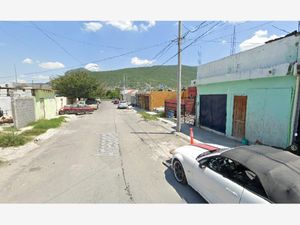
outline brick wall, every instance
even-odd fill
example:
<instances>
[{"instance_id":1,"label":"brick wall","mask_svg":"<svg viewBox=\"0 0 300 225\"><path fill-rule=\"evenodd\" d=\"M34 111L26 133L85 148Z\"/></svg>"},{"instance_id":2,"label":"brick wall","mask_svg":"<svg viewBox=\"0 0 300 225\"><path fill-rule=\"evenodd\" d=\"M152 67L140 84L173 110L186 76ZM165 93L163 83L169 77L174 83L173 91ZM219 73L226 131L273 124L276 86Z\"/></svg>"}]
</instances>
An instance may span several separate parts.
<instances>
[{"instance_id":1,"label":"brick wall","mask_svg":"<svg viewBox=\"0 0 300 225\"><path fill-rule=\"evenodd\" d=\"M35 121L35 107L34 98L32 97L17 97L12 100L12 110L14 122L15 127L19 129L20 128L25 127L29 123Z\"/></svg>"}]
</instances>

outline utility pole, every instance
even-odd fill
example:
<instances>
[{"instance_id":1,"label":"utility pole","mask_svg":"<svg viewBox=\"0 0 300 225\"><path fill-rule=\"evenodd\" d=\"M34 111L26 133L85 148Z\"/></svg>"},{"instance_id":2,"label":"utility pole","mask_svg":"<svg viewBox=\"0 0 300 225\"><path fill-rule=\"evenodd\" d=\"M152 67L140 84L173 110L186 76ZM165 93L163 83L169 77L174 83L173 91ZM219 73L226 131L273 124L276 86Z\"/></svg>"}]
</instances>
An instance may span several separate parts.
<instances>
[{"instance_id":1,"label":"utility pole","mask_svg":"<svg viewBox=\"0 0 300 225\"><path fill-rule=\"evenodd\" d=\"M125 98L125 92L126 88L125 81L126 77L124 76L126 76L124 73L123 78L123 101Z\"/></svg>"},{"instance_id":2,"label":"utility pole","mask_svg":"<svg viewBox=\"0 0 300 225\"><path fill-rule=\"evenodd\" d=\"M300 21L298 21L298 32L300 32Z\"/></svg>"},{"instance_id":3,"label":"utility pole","mask_svg":"<svg viewBox=\"0 0 300 225\"><path fill-rule=\"evenodd\" d=\"M181 29L182 23L180 20L178 23L178 61L177 78L177 122L176 131L179 132L181 131L181 40L182 42L181 35Z\"/></svg>"},{"instance_id":4,"label":"utility pole","mask_svg":"<svg viewBox=\"0 0 300 225\"><path fill-rule=\"evenodd\" d=\"M15 77L16 87L17 85L17 73L15 63L14 66Z\"/></svg>"}]
</instances>

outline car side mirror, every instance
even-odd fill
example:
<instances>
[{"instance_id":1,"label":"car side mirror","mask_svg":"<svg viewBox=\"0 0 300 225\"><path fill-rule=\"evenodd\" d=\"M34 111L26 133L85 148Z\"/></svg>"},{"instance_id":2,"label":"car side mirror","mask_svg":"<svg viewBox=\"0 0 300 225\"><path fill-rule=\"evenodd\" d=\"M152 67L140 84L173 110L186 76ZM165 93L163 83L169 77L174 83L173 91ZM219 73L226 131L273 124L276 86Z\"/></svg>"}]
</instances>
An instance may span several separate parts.
<instances>
[{"instance_id":1,"label":"car side mirror","mask_svg":"<svg viewBox=\"0 0 300 225\"><path fill-rule=\"evenodd\" d=\"M199 162L199 166L202 170L203 169L207 166L207 160L205 159L201 160Z\"/></svg>"}]
</instances>

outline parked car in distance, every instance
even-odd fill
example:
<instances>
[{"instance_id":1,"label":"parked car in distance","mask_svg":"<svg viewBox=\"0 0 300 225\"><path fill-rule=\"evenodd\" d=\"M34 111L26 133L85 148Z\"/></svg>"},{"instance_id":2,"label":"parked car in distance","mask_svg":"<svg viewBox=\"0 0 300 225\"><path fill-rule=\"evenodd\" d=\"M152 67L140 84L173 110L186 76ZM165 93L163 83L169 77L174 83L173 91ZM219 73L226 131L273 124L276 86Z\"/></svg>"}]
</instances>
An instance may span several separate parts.
<instances>
[{"instance_id":1,"label":"parked car in distance","mask_svg":"<svg viewBox=\"0 0 300 225\"><path fill-rule=\"evenodd\" d=\"M118 105L118 109L127 109L128 107L128 103L125 101L120 101L120 103Z\"/></svg>"},{"instance_id":2,"label":"parked car in distance","mask_svg":"<svg viewBox=\"0 0 300 225\"><path fill-rule=\"evenodd\" d=\"M82 114L91 113L95 110L89 106L85 105L75 104L71 105L69 105L65 106L59 110L59 114L61 115L68 114L75 114L77 115Z\"/></svg>"},{"instance_id":3,"label":"parked car in distance","mask_svg":"<svg viewBox=\"0 0 300 225\"><path fill-rule=\"evenodd\" d=\"M97 100L94 98L87 98L85 102L85 104L91 107L96 110L97 109L99 108L99 104Z\"/></svg>"},{"instance_id":4,"label":"parked car in distance","mask_svg":"<svg viewBox=\"0 0 300 225\"><path fill-rule=\"evenodd\" d=\"M119 102L119 99L114 99L112 102L115 104L119 104L120 100Z\"/></svg>"},{"instance_id":5,"label":"parked car in distance","mask_svg":"<svg viewBox=\"0 0 300 225\"><path fill-rule=\"evenodd\" d=\"M175 150L173 155L171 164L175 178L179 183L188 184L210 203L300 203L300 157L289 152L262 145L242 146L230 149L220 149L215 151L211 151L198 147L190 145L181 147Z\"/></svg>"}]
</instances>

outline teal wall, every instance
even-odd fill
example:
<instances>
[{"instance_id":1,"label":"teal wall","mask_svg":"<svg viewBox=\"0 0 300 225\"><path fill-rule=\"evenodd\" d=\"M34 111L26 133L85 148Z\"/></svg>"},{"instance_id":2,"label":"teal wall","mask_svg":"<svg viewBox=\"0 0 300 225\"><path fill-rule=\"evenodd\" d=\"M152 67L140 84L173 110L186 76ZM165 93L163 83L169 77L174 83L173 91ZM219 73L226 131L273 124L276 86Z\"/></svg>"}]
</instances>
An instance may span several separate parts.
<instances>
[{"instance_id":1,"label":"teal wall","mask_svg":"<svg viewBox=\"0 0 300 225\"><path fill-rule=\"evenodd\" d=\"M286 147L289 145L291 129L291 123L293 103L296 81L296 77L289 75L290 76L263 78L250 80L226 82L202 85L197 86L197 119L199 119L199 110L200 102L199 95L206 94L227 94L226 136L232 136L233 110L233 100L235 95L243 96L247 96L247 104L246 121L245 136L252 144L257 140L263 143L269 145L281 147Z\"/></svg>"}]
</instances>

